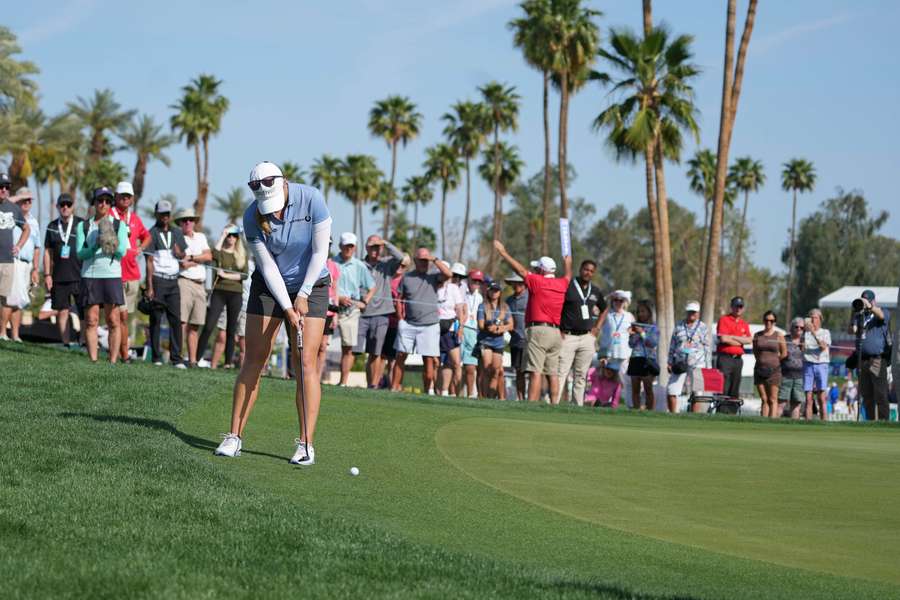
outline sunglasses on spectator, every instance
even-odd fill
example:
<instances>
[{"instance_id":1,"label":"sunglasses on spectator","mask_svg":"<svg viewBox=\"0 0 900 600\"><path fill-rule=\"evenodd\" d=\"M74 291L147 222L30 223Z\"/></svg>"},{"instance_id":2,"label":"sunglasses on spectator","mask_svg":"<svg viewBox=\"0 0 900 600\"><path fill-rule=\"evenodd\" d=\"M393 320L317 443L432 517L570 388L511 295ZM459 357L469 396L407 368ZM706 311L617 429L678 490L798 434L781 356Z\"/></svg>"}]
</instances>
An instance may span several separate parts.
<instances>
[{"instance_id":1,"label":"sunglasses on spectator","mask_svg":"<svg viewBox=\"0 0 900 600\"><path fill-rule=\"evenodd\" d=\"M32 203L32 199L30 198L26 198L19 201L19 204L30 204Z\"/></svg>"},{"instance_id":2,"label":"sunglasses on spectator","mask_svg":"<svg viewBox=\"0 0 900 600\"><path fill-rule=\"evenodd\" d=\"M0 184L0 189L6 190L10 190L11 188L11 184Z\"/></svg>"},{"instance_id":3,"label":"sunglasses on spectator","mask_svg":"<svg viewBox=\"0 0 900 600\"><path fill-rule=\"evenodd\" d=\"M256 191L260 189L261 185L262 187L271 188L274 184L276 179L283 176L271 176L259 180L255 180L248 182L248 185L252 191Z\"/></svg>"},{"instance_id":4,"label":"sunglasses on spectator","mask_svg":"<svg viewBox=\"0 0 900 600\"><path fill-rule=\"evenodd\" d=\"M62 202L58 204L59 208L71 208L73 205L73 203L71 202Z\"/></svg>"},{"instance_id":5,"label":"sunglasses on spectator","mask_svg":"<svg viewBox=\"0 0 900 600\"><path fill-rule=\"evenodd\" d=\"M803 326L795 325L791 328L794 329L803 330L804 328Z\"/></svg>"},{"instance_id":6,"label":"sunglasses on spectator","mask_svg":"<svg viewBox=\"0 0 900 600\"><path fill-rule=\"evenodd\" d=\"M770 319L764 319L764 322L767 323L774 323L777 321L774 319L768 318Z\"/></svg>"},{"instance_id":7,"label":"sunglasses on spectator","mask_svg":"<svg viewBox=\"0 0 900 600\"><path fill-rule=\"evenodd\" d=\"M181 222L196 222L196 219L192 217L188 217L180 219Z\"/></svg>"},{"instance_id":8,"label":"sunglasses on spectator","mask_svg":"<svg viewBox=\"0 0 900 600\"><path fill-rule=\"evenodd\" d=\"M94 200L95 205L96 204L106 204L111 205L113 201L112 197L106 196L102 196Z\"/></svg>"}]
</instances>

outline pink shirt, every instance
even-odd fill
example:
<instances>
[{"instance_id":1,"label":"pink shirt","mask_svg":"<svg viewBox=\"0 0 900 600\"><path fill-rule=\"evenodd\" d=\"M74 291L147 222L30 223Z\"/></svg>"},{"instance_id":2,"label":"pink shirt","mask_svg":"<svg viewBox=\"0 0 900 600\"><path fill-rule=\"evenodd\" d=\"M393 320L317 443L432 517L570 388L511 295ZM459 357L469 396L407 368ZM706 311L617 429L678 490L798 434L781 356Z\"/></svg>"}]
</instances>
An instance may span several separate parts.
<instances>
[{"instance_id":1,"label":"pink shirt","mask_svg":"<svg viewBox=\"0 0 900 600\"><path fill-rule=\"evenodd\" d=\"M603 377L603 369L590 368L587 376L589 387L585 394L584 403L599 406L617 408L619 404L622 388L622 383L617 379L611 380Z\"/></svg>"},{"instance_id":2,"label":"pink shirt","mask_svg":"<svg viewBox=\"0 0 900 600\"><path fill-rule=\"evenodd\" d=\"M329 287L329 304L333 306L338 306L338 281L340 274L340 266L335 261L330 258L327 258L326 265L331 277L331 283ZM336 313L330 310L326 313L331 316L335 315Z\"/></svg>"}]
</instances>

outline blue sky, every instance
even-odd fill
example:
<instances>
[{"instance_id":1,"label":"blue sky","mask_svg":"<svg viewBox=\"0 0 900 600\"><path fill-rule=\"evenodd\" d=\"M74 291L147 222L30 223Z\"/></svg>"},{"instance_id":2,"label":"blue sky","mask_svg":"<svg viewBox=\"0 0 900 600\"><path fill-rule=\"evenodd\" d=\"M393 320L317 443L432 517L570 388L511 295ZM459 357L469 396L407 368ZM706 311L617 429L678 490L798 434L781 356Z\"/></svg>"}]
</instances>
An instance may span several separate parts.
<instances>
[{"instance_id":1,"label":"blue sky","mask_svg":"<svg viewBox=\"0 0 900 600\"><path fill-rule=\"evenodd\" d=\"M522 97L519 132L509 136L519 149L529 175L542 168L541 75L524 65L505 24L519 12L514 0L362 0L338 2L122 2L77 0L23 3L3 19L20 38L24 56L41 66L39 81L44 111L54 115L77 96L90 96L95 88L111 87L122 104L166 121L181 86L203 71L224 79L223 92L232 101L220 134L211 145L211 192L217 195L245 182L250 168L257 160L295 161L305 168L320 154L372 153L386 172L391 164L387 147L367 134L367 114L374 101L394 93L412 97L425 117L422 135L399 154L398 181L420 171L425 148L441 139L441 116L456 99L477 99L477 87L493 79L515 86ZM894 175L900 127L890 108L900 105L900 45L894 31L900 19L900 4L884 1L794 0L790 2L762 2L751 46L730 156L749 155L764 162L769 183L751 199L749 216L755 237L754 260L781 271L780 255L790 223L790 197L780 189L781 163L796 156L814 161L819 177L815 193L800 199L799 216L809 213L838 187L862 189L873 208L890 211L898 205ZM602 88L589 86L571 101L569 156L579 175L572 192L593 202L599 215L618 202L634 211L645 204L642 167L615 163L589 124L608 103ZM695 60L704 71L696 86L702 128L700 146L716 147L724 34L724 1L702 0L680 2L656 0L653 15L677 32L695 35ZM171 191L184 206L194 199L193 155L181 147L170 150L171 168L155 163L149 169L146 198ZM639 0L590 3L605 13L599 22L605 38L610 26L641 27ZM689 191L682 166L670 165L667 178L669 195L702 215L702 203ZM481 180L473 180L473 212L477 218L490 210L493 195ZM346 201L332 200L337 230L350 229L352 214ZM900 217L894 209L884 233L900 238ZM423 222L438 225L438 201L422 211ZM461 218L464 194L450 197L449 214ZM131 169L135 159L124 152L116 157ZM209 223L215 230L224 220L214 214ZM380 217L370 217L365 231L372 231ZM690 141L685 156L696 150Z\"/></svg>"}]
</instances>

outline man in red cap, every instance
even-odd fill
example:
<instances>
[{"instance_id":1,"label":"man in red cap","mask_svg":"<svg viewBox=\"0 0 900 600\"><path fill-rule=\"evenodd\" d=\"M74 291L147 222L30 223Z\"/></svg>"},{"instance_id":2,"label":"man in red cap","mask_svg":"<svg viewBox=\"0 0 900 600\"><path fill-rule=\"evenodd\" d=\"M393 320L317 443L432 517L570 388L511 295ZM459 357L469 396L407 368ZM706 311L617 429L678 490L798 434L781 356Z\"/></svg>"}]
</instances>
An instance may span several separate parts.
<instances>
[{"instance_id":1,"label":"man in red cap","mask_svg":"<svg viewBox=\"0 0 900 600\"><path fill-rule=\"evenodd\" d=\"M566 292L572 277L572 256L564 256L564 277L554 277L556 263L552 258L544 256L530 264L539 272L533 274L523 265L510 256L505 247L499 240L494 240L494 246L500 255L525 282L529 292L529 298L526 308L527 365L525 370L530 373L530 382L528 394L529 401L536 401L540 399L542 391L542 376L547 376L550 384L550 399L558 398L559 383L558 370L562 338L559 327Z\"/></svg>"}]
</instances>

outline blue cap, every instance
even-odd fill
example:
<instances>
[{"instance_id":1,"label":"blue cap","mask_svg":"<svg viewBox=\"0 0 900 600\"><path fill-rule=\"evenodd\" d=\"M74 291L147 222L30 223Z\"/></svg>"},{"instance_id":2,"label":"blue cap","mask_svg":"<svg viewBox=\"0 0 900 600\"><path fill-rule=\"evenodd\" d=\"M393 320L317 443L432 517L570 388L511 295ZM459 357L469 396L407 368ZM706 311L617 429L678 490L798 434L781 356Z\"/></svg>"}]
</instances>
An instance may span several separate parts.
<instances>
[{"instance_id":1,"label":"blue cap","mask_svg":"<svg viewBox=\"0 0 900 600\"><path fill-rule=\"evenodd\" d=\"M239 227L235 225L230 225L232 226L227 227L225 231L226 235L240 235L240 229Z\"/></svg>"},{"instance_id":2,"label":"blue cap","mask_svg":"<svg viewBox=\"0 0 900 600\"><path fill-rule=\"evenodd\" d=\"M108 196L112 198L115 196L113 190L105 186L103 186L95 189L92 196L92 200L95 200L103 196Z\"/></svg>"}]
</instances>

